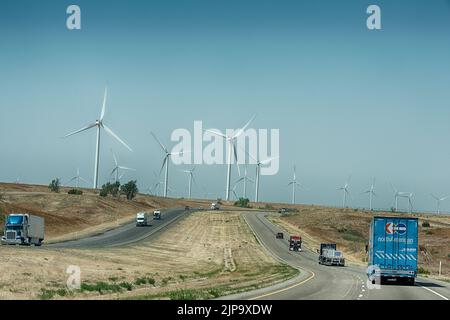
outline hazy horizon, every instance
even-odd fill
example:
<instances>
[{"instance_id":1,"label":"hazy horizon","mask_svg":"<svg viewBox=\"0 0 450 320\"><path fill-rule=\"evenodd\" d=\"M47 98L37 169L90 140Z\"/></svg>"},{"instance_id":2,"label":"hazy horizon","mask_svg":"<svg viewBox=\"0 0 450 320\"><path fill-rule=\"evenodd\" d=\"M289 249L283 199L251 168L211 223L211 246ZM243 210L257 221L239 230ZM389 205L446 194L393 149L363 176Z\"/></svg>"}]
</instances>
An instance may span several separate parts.
<instances>
[{"instance_id":1,"label":"hazy horizon","mask_svg":"<svg viewBox=\"0 0 450 320\"><path fill-rule=\"evenodd\" d=\"M400 191L414 192L414 211L435 211L437 202L429 195L450 196L450 89L450 1L376 1L382 11L382 30L370 31L366 28L366 8L372 2L356 0L339 3L332 1L187 1L76 1L82 11L82 30L68 31L65 24L68 1L5 1L0 3L0 34L2 38L0 91L0 147L2 151L0 182L14 182L19 176L21 182L47 184L56 176L66 181L75 175L78 167L83 178L93 181L95 149L95 129L64 139L60 137L97 119L100 115L104 88L109 88L105 123L134 149L133 154L102 131L100 162L100 185L107 181L114 164L110 149L114 149L120 164L138 170L124 174L123 181L137 179L139 188L143 192L155 183L152 171L159 172L164 155L149 133L154 131L167 147L173 147L169 136L176 128L186 128L192 132L195 120L202 120L205 127L223 130L242 126L253 114L258 115L250 127L257 129L280 129L280 169L277 175L260 177L260 201L291 203L291 189L287 185L292 176L292 166L296 164L298 180L306 186L296 192L297 203L341 206L342 199L340 188L351 174L349 207L368 207L368 195L363 195L376 177L374 208L391 208L395 198L390 182ZM225 198L226 165L203 165L196 168L195 177L199 186L221 198ZM186 197L188 176L180 171L191 167L171 165L169 180L175 196ZM450 198L441 203L441 211L450 212ZM205 191L194 187L193 197L204 197ZM248 196L253 200L255 187L247 185ZM248 165L248 173L253 180L256 166ZM407 200L399 199L399 209L407 209ZM233 167L233 182L238 179L236 167Z\"/></svg>"}]
</instances>

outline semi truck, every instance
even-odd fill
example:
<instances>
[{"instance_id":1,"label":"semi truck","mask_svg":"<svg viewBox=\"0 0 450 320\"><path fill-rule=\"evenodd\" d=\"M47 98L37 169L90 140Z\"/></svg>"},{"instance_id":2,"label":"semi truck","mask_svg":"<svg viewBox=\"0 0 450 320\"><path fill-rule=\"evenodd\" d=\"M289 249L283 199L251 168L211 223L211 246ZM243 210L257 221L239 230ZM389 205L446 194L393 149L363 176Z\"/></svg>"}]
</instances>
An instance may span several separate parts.
<instances>
[{"instance_id":1,"label":"semi truck","mask_svg":"<svg viewBox=\"0 0 450 320\"><path fill-rule=\"evenodd\" d=\"M153 215L153 219L156 220L161 220L161 211L159 210L154 210Z\"/></svg>"},{"instance_id":2,"label":"semi truck","mask_svg":"<svg viewBox=\"0 0 450 320\"><path fill-rule=\"evenodd\" d=\"M148 214L145 212L138 212L136 216L136 226L147 226L148 222Z\"/></svg>"},{"instance_id":3,"label":"semi truck","mask_svg":"<svg viewBox=\"0 0 450 320\"><path fill-rule=\"evenodd\" d=\"M302 238L299 236L290 236L289 241L289 251L302 251L301 244L302 246Z\"/></svg>"},{"instance_id":4,"label":"semi truck","mask_svg":"<svg viewBox=\"0 0 450 320\"><path fill-rule=\"evenodd\" d=\"M18 244L29 245L33 244L36 246L40 246L44 239L44 218L34 215L26 213L17 213L13 214L9 214L6 219L4 229L4 234L1 238L1 244Z\"/></svg>"},{"instance_id":5,"label":"semi truck","mask_svg":"<svg viewBox=\"0 0 450 320\"><path fill-rule=\"evenodd\" d=\"M320 246L319 256L318 263L321 264L331 266L345 266L345 259L343 254L341 251L337 250L337 247L335 243L322 243Z\"/></svg>"},{"instance_id":6,"label":"semi truck","mask_svg":"<svg viewBox=\"0 0 450 320\"><path fill-rule=\"evenodd\" d=\"M406 217L374 217L371 223L370 229L368 251L368 264L367 275L374 285L377 279L381 283L387 280L405 281L413 286L417 275L418 247L418 219Z\"/></svg>"}]
</instances>

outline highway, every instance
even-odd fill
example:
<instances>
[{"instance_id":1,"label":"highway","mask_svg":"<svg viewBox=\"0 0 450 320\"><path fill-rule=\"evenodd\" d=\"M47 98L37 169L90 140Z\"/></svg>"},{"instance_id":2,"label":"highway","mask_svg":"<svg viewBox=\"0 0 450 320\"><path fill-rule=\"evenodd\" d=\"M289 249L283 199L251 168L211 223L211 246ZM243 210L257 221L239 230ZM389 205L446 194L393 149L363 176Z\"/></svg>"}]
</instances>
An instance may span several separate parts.
<instances>
[{"instance_id":1,"label":"highway","mask_svg":"<svg viewBox=\"0 0 450 320\"><path fill-rule=\"evenodd\" d=\"M418 277L415 286L411 286L392 283L369 289L364 267L351 265L344 267L331 267L318 264L318 253L307 250L300 252L293 252L288 250L288 243L286 239L275 239L276 232L286 232L266 219L264 213L246 213L244 217L260 243L264 246L269 253L277 259L294 267L300 269L301 273L298 277L287 282L270 287L249 292L223 297L223 299L249 299L253 300L260 299L283 300L331 299L336 300L412 300L416 299L425 300L448 300L450 296L450 283Z\"/></svg>"},{"instance_id":2,"label":"highway","mask_svg":"<svg viewBox=\"0 0 450 320\"><path fill-rule=\"evenodd\" d=\"M149 225L145 226L137 227L135 222L129 223L114 229L107 231L103 233L88 237L79 239L61 242L46 245L45 247L62 248L98 248L122 246L138 242L148 238L157 232L183 216L188 212L193 212L191 211L187 211L183 208L177 208L175 209L161 210L162 216L162 220L154 220L149 216Z\"/></svg>"}]
</instances>

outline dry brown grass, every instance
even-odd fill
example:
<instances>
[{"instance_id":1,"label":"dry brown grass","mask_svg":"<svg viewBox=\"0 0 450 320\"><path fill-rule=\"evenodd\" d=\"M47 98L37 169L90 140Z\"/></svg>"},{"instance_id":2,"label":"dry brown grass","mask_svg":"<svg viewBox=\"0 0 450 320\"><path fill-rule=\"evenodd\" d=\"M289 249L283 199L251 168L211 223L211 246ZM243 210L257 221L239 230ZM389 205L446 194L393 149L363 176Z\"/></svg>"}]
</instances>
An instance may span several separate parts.
<instances>
[{"instance_id":1,"label":"dry brown grass","mask_svg":"<svg viewBox=\"0 0 450 320\"><path fill-rule=\"evenodd\" d=\"M370 221L374 215L383 216L412 216L407 214L399 214L372 212L362 210L334 208L317 206L295 206L300 212L273 219L291 232L300 233L305 239L305 245L309 246L315 251L321 242L330 242L337 243L350 260L361 263L365 261L365 246L368 242ZM419 266L429 271L434 275L438 274L439 261L442 261L442 271L444 276L450 277L450 217L433 215L412 215L419 218L419 242L421 250L419 257ZM427 228L422 227L423 221L429 221L431 226Z\"/></svg>"},{"instance_id":2,"label":"dry brown grass","mask_svg":"<svg viewBox=\"0 0 450 320\"><path fill-rule=\"evenodd\" d=\"M187 290L201 290L214 288L215 293L226 294L242 288L253 288L281 281L296 274L296 270L282 266L265 252L257 242L239 212L216 212L202 211L191 215L175 223L167 230L151 241L127 247L96 250L33 248L4 246L0 247L0 271L0 299L33 299L41 297L43 289L53 292L63 289L68 275L64 272L69 265L80 265L83 283L95 284L101 281L112 284L121 282L134 283L138 278L149 277L156 281L155 285L134 285L131 291L124 290L120 293L102 292L78 292L68 297L55 294L55 298L88 299L104 299L134 297L138 296L146 298L152 297L167 298L171 291L182 289ZM214 297L207 294L202 297Z\"/></svg>"},{"instance_id":3,"label":"dry brown grass","mask_svg":"<svg viewBox=\"0 0 450 320\"><path fill-rule=\"evenodd\" d=\"M25 212L35 214L45 218L46 234L46 240L66 238L76 234L80 235L109 228L123 222L134 218L138 211L150 211L156 208L167 208L182 207L186 205L197 207L202 206L209 209L210 202L202 200L192 200L164 198L140 194L130 202L123 197L101 197L91 189L83 189L83 195L70 195L66 193L70 188L61 188L60 193L51 193L47 186L33 185L0 183L0 223L3 224L4 215L10 213Z\"/></svg>"}]
</instances>

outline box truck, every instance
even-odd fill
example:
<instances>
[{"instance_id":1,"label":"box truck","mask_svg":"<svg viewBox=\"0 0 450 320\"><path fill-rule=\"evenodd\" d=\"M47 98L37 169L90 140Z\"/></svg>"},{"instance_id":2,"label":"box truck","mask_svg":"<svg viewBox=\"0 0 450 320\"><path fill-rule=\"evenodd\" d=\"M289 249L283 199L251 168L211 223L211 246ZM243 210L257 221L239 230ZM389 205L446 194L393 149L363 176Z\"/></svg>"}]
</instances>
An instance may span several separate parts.
<instances>
[{"instance_id":1,"label":"box truck","mask_svg":"<svg viewBox=\"0 0 450 320\"><path fill-rule=\"evenodd\" d=\"M26 213L18 213L16 214L9 214L5 222L4 233L1 239L1 244L20 244L40 246L44 239L44 218Z\"/></svg>"},{"instance_id":2,"label":"box truck","mask_svg":"<svg viewBox=\"0 0 450 320\"><path fill-rule=\"evenodd\" d=\"M405 281L413 285L417 275L418 253L418 218L394 217L374 217L371 223L368 250L368 262L369 266L367 274L370 280L374 283L377 278L381 281L390 280Z\"/></svg>"},{"instance_id":3,"label":"box truck","mask_svg":"<svg viewBox=\"0 0 450 320\"><path fill-rule=\"evenodd\" d=\"M148 224L148 216L147 212L138 212L136 216L136 226L147 226Z\"/></svg>"}]
</instances>

